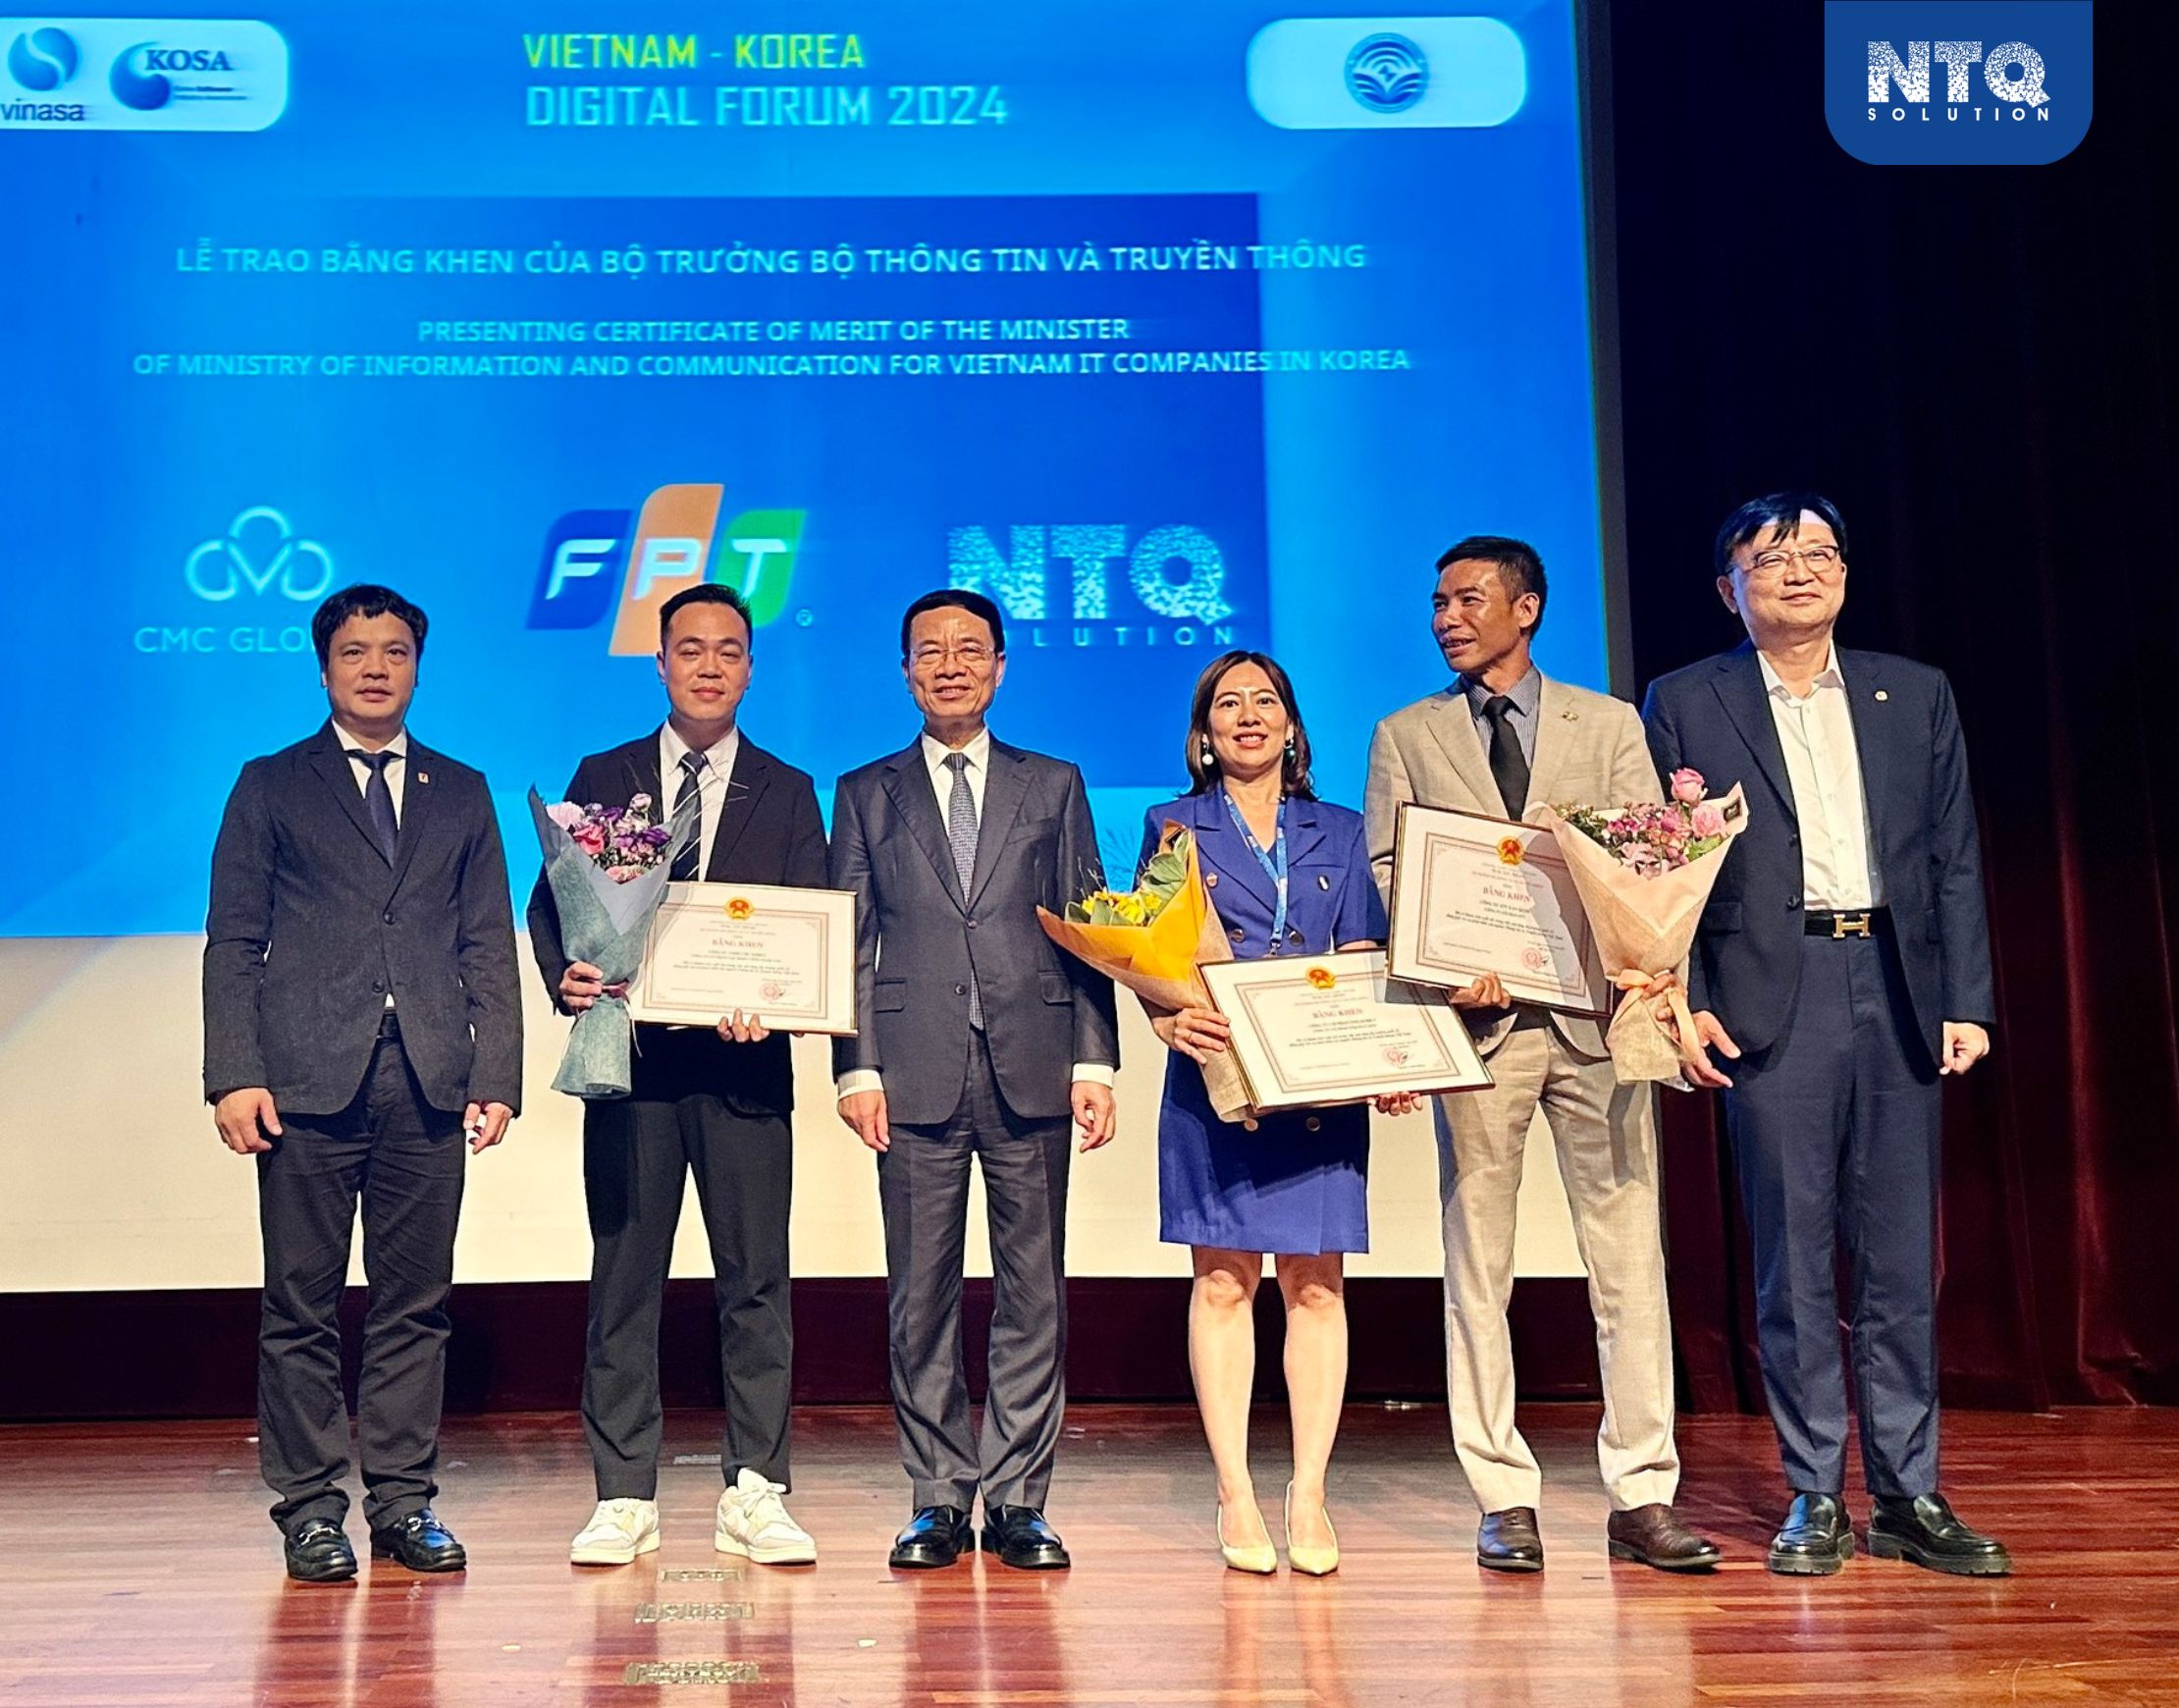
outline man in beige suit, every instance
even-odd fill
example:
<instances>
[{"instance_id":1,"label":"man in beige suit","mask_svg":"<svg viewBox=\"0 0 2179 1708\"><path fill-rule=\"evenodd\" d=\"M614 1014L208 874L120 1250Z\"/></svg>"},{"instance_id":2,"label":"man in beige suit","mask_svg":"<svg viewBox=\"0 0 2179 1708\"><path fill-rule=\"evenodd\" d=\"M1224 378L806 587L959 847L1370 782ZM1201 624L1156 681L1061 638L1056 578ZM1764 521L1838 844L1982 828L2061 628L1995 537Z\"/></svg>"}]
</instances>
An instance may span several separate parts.
<instances>
[{"instance_id":1,"label":"man in beige suit","mask_svg":"<svg viewBox=\"0 0 2179 1708\"><path fill-rule=\"evenodd\" d=\"M1651 1090L1618 1085L1598 1021L1509 1001L1495 974L1454 992L1496 1081L1489 1091L1441 1095L1435 1112L1441 1161L1449 1390L1455 1449L1483 1514L1476 1546L1479 1564L1498 1571L1537 1572L1544 1558L1536 1515L1542 1481L1537 1462L1515 1423L1515 1387L1507 1315L1513 1278L1516 1205L1526 1137L1539 1104L1555 1141L1595 1318L1605 1405L1598 1458L1611 1500L1610 1554L1669 1570L1705 1570L1719 1562L1717 1547L1677 1522L1672 1359L1659 1215L1658 1150ZM1366 793L1367 832L1375 873L1389 904L1397 812L1404 802L1516 819L1543 802L1614 804L1662 798L1639 718L1632 705L1544 677L1530 659L1548 589L1540 557L1520 540L1479 535L1460 542L1439 559L1432 631L1457 679L1451 686L1384 719L1373 735Z\"/></svg>"}]
</instances>

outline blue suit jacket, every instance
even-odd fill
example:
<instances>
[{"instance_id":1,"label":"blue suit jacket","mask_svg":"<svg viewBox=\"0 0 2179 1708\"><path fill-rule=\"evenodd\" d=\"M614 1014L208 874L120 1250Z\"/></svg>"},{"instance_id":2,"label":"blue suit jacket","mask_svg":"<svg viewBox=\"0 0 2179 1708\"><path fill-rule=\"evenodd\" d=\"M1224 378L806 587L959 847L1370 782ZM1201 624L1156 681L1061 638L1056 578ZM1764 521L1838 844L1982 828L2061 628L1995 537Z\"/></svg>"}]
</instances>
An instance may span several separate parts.
<instances>
[{"instance_id":1,"label":"blue suit jacket","mask_svg":"<svg viewBox=\"0 0 2179 1708\"><path fill-rule=\"evenodd\" d=\"M1322 954L1352 940L1383 941L1388 934L1383 905L1372 875L1362 817L1349 808L1295 798L1287 803L1290 934L1282 953ZM1167 823L1180 824L1196 834L1200 869L1238 960L1267 956L1276 897L1275 885L1249 850L1218 793L1214 791L1163 803L1147 811L1138 872L1155 849Z\"/></svg>"},{"instance_id":2,"label":"blue suit jacket","mask_svg":"<svg viewBox=\"0 0 2179 1708\"><path fill-rule=\"evenodd\" d=\"M1964 742L1948 682L1940 669L1895 656L1840 649L1873 839L1872 868L1881 872L1918 1029L1934 1059L1941 1061L1941 1026L1946 1020L1988 1024L1993 1017L1993 991L1979 847ZM1754 647L1746 645L1657 680L1643 709L1648 740L1661 774L1691 766L1720 796L1736 783L1745 785L1750 821L1727 857L1701 922L1688 975L1692 1006L1711 1009L1743 1050L1763 1049L1780 1037L1793 1008L1800 962L1802 868L1795 804Z\"/></svg>"}]
</instances>

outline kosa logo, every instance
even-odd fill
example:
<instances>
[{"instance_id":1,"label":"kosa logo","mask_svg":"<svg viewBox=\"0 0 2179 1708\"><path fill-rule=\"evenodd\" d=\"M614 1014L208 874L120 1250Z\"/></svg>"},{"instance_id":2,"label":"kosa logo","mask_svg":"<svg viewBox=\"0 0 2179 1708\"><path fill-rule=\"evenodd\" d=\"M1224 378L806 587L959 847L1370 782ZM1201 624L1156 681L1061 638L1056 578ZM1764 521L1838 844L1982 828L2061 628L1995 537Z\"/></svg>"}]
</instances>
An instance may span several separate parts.
<instances>
[{"instance_id":1,"label":"kosa logo","mask_svg":"<svg viewBox=\"0 0 2179 1708\"><path fill-rule=\"evenodd\" d=\"M1370 35L1355 45L1346 60L1345 75L1349 92L1364 107L1379 114L1404 112L1421 100L1428 83L1428 67L1420 48L1404 34L1385 32Z\"/></svg>"},{"instance_id":2,"label":"kosa logo","mask_svg":"<svg viewBox=\"0 0 2179 1708\"><path fill-rule=\"evenodd\" d=\"M10 46L7 59L10 75L23 89L43 94L59 89L73 79L81 60L76 39L64 29L49 26L36 27L17 33Z\"/></svg>"},{"instance_id":3,"label":"kosa logo","mask_svg":"<svg viewBox=\"0 0 2179 1708\"><path fill-rule=\"evenodd\" d=\"M739 512L720 525L723 484L673 484L655 489L636 515L626 510L580 510L561 516L548 533L526 623L532 629L588 629L615 610L609 651L613 656L648 656L658 650L658 609L689 585L707 581L732 587L749 603L754 627L775 621L784 609L802 538L806 512L799 509L752 509Z\"/></svg>"},{"instance_id":4,"label":"kosa logo","mask_svg":"<svg viewBox=\"0 0 2179 1708\"><path fill-rule=\"evenodd\" d=\"M1027 625L1031 646L1234 646L1236 609L1227 596L1226 556L1208 532L1183 523L1154 527L1132 539L1124 524L1016 524L1007 529L1004 550L983 526L958 526L948 532L949 584L990 596L1010 620ZM1053 560L1065 565L1066 609L1052 600ZM1128 606L1115 599L1115 580L1128 594Z\"/></svg>"},{"instance_id":5,"label":"kosa logo","mask_svg":"<svg viewBox=\"0 0 2179 1708\"><path fill-rule=\"evenodd\" d=\"M2092 0L1828 0L1826 15L1826 115L1834 137L1855 157L1874 164L2046 164L2068 154L2085 135L2092 114Z\"/></svg>"},{"instance_id":6,"label":"kosa logo","mask_svg":"<svg viewBox=\"0 0 2179 1708\"><path fill-rule=\"evenodd\" d=\"M184 569L185 582L197 598L216 603L232 600L245 590L260 596L277 585L279 592L291 601L305 602L320 598L330 590L336 573L332 555L318 542L297 536L285 515L273 507L259 506L239 511L223 536L203 541L187 555Z\"/></svg>"}]
</instances>

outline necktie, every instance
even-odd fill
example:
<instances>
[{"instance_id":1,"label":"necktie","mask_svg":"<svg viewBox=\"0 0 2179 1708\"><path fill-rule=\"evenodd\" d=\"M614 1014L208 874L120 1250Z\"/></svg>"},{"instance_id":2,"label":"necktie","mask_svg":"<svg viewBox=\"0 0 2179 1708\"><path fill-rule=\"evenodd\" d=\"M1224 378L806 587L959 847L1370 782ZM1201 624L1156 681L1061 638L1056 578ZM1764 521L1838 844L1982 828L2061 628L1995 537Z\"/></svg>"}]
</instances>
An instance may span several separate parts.
<instances>
[{"instance_id":1,"label":"necktie","mask_svg":"<svg viewBox=\"0 0 2179 1708\"><path fill-rule=\"evenodd\" d=\"M965 904L973 878L978 836L977 807L967 776L968 757L956 751L945 756L944 765L954 774L948 801L947 838ZM981 1031L985 1023L979 987L972 966L970 981L970 1020L973 1027Z\"/></svg>"},{"instance_id":2,"label":"necktie","mask_svg":"<svg viewBox=\"0 0 2179 1708\"><path fill-rule=\"evenodd\" d=\"M1524 809L1530 778L1530 765L1522 750L1517 732L1511 721L1515 709L1509 696L1494 696L1486 702L1483 710L1492 726L1489 750L1490 767L1509 818L1519 819Z\"/></svg>"},{"instance_id":3,"label":"necktie","mask_svg":"<svg viewBox=\"0 0 2179 1708\"><path fill-rule=\"evenodd\" d=\"M398 827L390 786L387 777L387 767L399 756L389 749L372 754L356 748L345 750L348 757L365 765L371 772L364 788L366 812L382 853L390 866L395 863L398 847Z\"/></svg>"},{"instance_id":4,"label":"necktie","mask_svg":"<svg viewBox=\"0 0 2179 1708\"><path fill-rule=\"evenodd\" d=\"M701 775L708 766L707 755L692 751L682 754L679 764L682 775L673 806L673 813L677 813L684 801L696 800L694 823L688 841L676 852L669 869L669 881L694 881L699 876L701 863L702 826L700 797Z\"/></svg>"}]
</instances>

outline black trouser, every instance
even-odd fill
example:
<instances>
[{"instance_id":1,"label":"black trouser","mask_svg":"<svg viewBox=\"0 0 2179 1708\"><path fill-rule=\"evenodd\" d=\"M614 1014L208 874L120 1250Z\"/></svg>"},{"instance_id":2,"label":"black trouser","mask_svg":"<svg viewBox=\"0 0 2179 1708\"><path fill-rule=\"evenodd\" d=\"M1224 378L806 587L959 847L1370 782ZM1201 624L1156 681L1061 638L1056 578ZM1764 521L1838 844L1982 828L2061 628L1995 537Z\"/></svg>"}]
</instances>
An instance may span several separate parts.
<instances>
[{"instance_id":1,"label":"black trouser","mask_svg":"<svg viewBox=\"0 0 2179 1708\"><path fill-rule=\"evenodd\" d=\"M589 1103L584 1120L584 1184L594 1247L582 1409L600 1499L655 1499L663 1418L658 1361L661 1308L688 1172L693 1170L713 1259L725 1402L720 1467L729 1485L743 1467L788 1486L792 1342L788 1241L792 1165L790 1123L784 1115L742 1115L713 1094L691 1091L682 1095L647 1094Z\"/></svg>"},{"instance_id":2,"label":"black trouser","mask_svg":"<svg viewBox=\"0 0 2179 1708\"><path fill-rule=\"evenodd\" d=\"M986 1505L1043 1506L1063 1423L1065 1347L1064 1243L1071 1120L1026 1120L1007 1109L997 1085L984 1033L972 1030L964 1098L950 1121L933 1127L893 1123L890 1148L877 1157L887 1254L891 1381L903 1464L911 1479L915 1506L947 1505L970 1511L980 1486ZM980 1444L973 1434L959 1325L970 1169L982 1159L994 1285L986 1394Z\"/></svg>"},{"instance_id":3,"label":"black trouser","mask_svg":"<svg viewBox=\"0 0 2179 1708\"><path fill-rule=\"evenodd\" d=\"M381 1528L425 1506L436 1494L437 1440L442 1410L454 1237L464 1182L464 1150L459 1114L427 1104L389 1012L358 1095L337 1115L280 1112L284 1132L257 1160L264 1267L258 1372L259 1458L266 1482L281 1496L271 1515L286 1532L316 1517L341 1523L347 1510L348 1419L342 1389L338 1318L359 1201L368 1299L357 1411L357 1431L367 1521Z\"/></svg>"}]
</instances>

